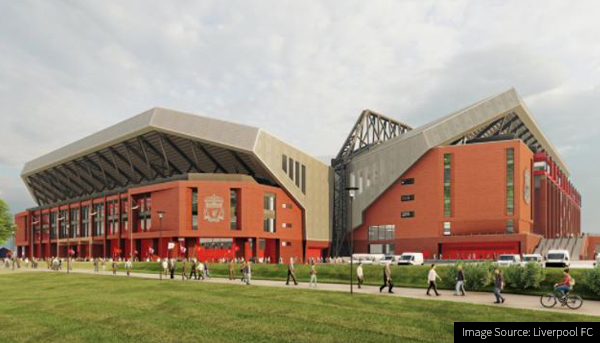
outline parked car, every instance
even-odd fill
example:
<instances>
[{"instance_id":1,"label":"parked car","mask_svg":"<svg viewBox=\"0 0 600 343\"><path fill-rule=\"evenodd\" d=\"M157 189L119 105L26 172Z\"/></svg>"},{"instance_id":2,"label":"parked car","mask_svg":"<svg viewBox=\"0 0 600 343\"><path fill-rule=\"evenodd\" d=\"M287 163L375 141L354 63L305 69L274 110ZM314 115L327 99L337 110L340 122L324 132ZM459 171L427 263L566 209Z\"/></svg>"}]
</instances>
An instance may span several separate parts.
<instances>
[{"instance_id":1,"label":"parked car","mask_svg":"<svg viewBox=\"0 0 600 343\"><path fill-rule=\"evenodd\" d=\"M424 258L422 253L410 252L406 252L408 253L403 253L398 260L397 264L400 265L423 265L424 263Z\"/></svg>"},{"instance_id":2,"label":"parked car","mask_svg":"<svg viewBox=\"0 0 600 343\"><path fill-rule=\"evenodd\" d=\"M523 256L523 265L524 265L528 263L534 263L542 265L543 261L541 254L526 254L524 255Z\"/></svg>"},{"instance_id":3,"label":"parked car","mask_svg":"<svg viewBox=\"0 0 600 343\"><path fill-rule=\"evenodd\" d=\"M504 254L500 255L497 261L498 265L502 266L506 266L514 264L519 264L521 263L521 259L520 255L516 254Z\"/></svg>"},{"instance_id":4,"label":"parked car","mask_svg":"<svg viewBox=\"0 0 600 343\"><path fill-rule=\"evenodd\" d=\"M546 260L545 265L547 267L568 267L570 264L570 256L569 251L565 250L549 250L546 256Z\"/></svg>"}]
</instances>

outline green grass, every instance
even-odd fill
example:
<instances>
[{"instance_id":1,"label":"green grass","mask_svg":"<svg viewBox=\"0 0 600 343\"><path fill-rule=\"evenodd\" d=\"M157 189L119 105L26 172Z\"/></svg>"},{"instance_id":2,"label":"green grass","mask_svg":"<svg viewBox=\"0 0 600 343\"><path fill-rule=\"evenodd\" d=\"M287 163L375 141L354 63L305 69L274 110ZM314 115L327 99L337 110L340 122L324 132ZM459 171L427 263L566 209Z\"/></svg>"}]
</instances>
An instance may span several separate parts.
<instances>
[{"instance_id":1,"label":"green grass","mask_svg":"<svg viewBox=\"0 0 600 343\"><path fill-rule=\"evenodd\" d=\"M428 264L423 266L391 266L394 285L398 287L427 288L427 275L429 268ZM329 283L349 283L349 264L320 264L317 269L320 282ZM547 275L540 288L527 290L506 288L505 293L540 295L552 291L554 284L562 280L563 276L562 268L547 268ZM252 279L277 280L285 280L287 275L287 265L267 264L252 264ZM575 289L576 293L588 300L600 300L600 296L583 284L585 269L572 269L571 274L578 282ZM365 285L380 285L382 281L382 266L374 265L363 265ZM161 268L157 262L135 262L133 272L158 273ZM447 267L443 265L436 268L439 275L446 280L450 280L450 283L442 282L438 283L438 289L454 289L454 275L450 276L446 274ZM228 264L210 264L210 276L228 277ZM300 281L309 282L309 265L296 264L296 276ZM73 262L73 267L81 269L93 269L92 262ZM124 263L119 263L117 267L120 271L124 270ZM236 269L236 275L242 276L239 271L240 263ZM110 270L111 266L107 262L106 271ZM40 268L46 268L45 264L40 264ZM176 275L180 274L179 268ZM491 286L487 291L492 291ZM178 268L182 265L178 263Z\"/></svg>"},{"instance_id":2,"label":"green grass","mask_svg":"<svg viewBox=\"0 0 600 343\"><path fill-rule=\"evenodd\" d=\"M174 281L161 281L148 279L59 273L18 273L0 272L3 299L0 303L0 342L238 342L453 342L453 321L594 321L598 318L578 315L524 310L429 300L421 300L363 294L355 294L310 290Z\"/></svg>"}]
</instances>

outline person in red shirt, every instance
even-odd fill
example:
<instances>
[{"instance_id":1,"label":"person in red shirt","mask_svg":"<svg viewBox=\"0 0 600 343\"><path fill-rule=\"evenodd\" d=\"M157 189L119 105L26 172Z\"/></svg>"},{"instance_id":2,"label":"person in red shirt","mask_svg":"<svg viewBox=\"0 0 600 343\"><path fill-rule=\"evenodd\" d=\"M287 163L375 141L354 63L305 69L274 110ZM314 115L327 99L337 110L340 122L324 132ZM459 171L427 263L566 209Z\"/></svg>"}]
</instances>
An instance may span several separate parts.
<instances>
[{"instance_id":1,"label":"person in red shirt","mask_svg":"<svg viewBox=\"0 0 600 343\"><path fill-rule=\"evenodd\" d=\"M567 267L565 270L564 268L564 277L562 281L554 285L555 291L559 291L563 294L563 298L566 294L566 293L570 292L572 287L573 281L572 277L570 275L570 271Z\"/></svg>"}]
</instances>

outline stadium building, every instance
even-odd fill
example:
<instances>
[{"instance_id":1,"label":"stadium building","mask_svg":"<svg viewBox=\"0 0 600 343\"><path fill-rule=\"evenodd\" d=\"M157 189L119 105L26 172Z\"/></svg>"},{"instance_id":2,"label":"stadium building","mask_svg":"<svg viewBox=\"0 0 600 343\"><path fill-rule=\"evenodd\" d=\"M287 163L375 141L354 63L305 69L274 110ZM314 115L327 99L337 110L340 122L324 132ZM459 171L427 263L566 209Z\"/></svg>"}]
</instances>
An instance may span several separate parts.
<instances>
[{"instance_id":1,"label":"stadium building","mask_svg":"<svg viewBox=\"0 0 600 343\"><path fill-rule=\"evenodd\" d=\"M347 255L351 249L356 253L382 253L423 252L426 258L491 259L502 253L543 253L552 248L569 249L577 257L592 249L587 237L581 235L581 196L569 179L568 169L513 88L420 127L415 128L369 110L363 111L330 167L260 129L159 108L144 113L25 164L21 177L39 206L16 215L18 229L16 244L20 255L42 257L71 254L77 257L118 257L196 256L202 258L243 257L268 257L272 260Z\"/></svg>"}]
</instances>

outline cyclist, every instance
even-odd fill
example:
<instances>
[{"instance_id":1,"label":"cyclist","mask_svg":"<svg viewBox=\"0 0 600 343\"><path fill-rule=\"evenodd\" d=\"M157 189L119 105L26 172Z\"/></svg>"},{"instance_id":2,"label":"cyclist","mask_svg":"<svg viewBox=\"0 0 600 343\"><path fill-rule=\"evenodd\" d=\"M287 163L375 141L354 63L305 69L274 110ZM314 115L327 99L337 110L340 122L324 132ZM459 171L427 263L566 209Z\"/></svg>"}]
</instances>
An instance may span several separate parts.
<instances>
[{"instance_id":1,"label":"cyclist","mask_svg":"<svg viewBox=\"0 0 600 343\"><path fill-rule=\"evenodd\" d=\"M570 276L570 272L569 268L565 268L567 269L564 269L564 277L562 281L554 285L554 290L557 291L561 292L563 296L562 299L563 301L565 298L567 293L571 291L572 287L574 284L574 279Z\"/></svg>"}]
</instances>

